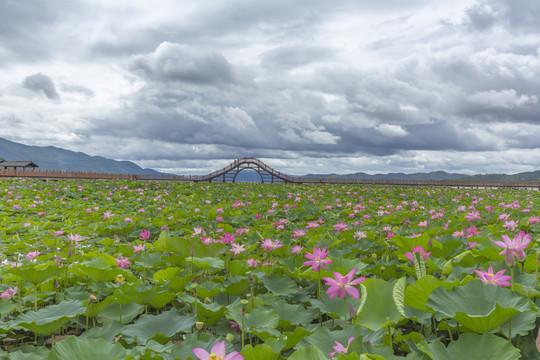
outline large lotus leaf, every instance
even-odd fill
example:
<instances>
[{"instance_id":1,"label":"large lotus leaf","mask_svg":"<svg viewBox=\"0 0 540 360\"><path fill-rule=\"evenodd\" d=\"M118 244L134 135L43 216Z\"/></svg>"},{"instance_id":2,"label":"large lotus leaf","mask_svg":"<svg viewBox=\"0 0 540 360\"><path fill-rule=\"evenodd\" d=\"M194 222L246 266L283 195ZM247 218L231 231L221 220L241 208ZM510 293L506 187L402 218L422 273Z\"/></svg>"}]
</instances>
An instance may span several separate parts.
<instances>
[{"instance_id":1,"label":"large lotus leaf","mask_svg":"<svg viewBox=\"0 0 540 360\"><path fill-rule=\"evenodd\" d=\"M462 324L470 330L479 333L483 333L491 331L497 328L505 322L512 316L524 311L530 310L530 306L528 300L520 297L510 290L497 286L486 284L479 280L473 280L461 287L456 287L449 291L443 288L439 288L433 291L426 304L427 307L435 311L437 318L451 318Z\"/></svg>"},{"instance_id":2,"label":"large lotus leaf","mask_svg":"<svg viewBox=\"0 0 540 360\"><path fill-rule=\"evenodd\" d=\"M52 335L72 318L85 312L85 308L82 302L77 300L72 300L70 301L65 301L57 305L50 305L35 312L35 311L24 313L18 316L14 323L19 326L30 330L36 333L46 335Z\"/></svg>"},{"instance_id":3,"label":"large lotus leaf","mask_svg":"<svg viewBox=\"0 0 540 360\"><path fill-rule=\"evenodd\" d=\"M155 253L143 253L134 263L135 266L140 267L144 267L147 269L153 268L155 264L160 262L162 257L162 253L153 252Z\"/></svg>"},{"instance_id":4,"label":"large lotus leaf","mask_svg":"<svg viewBox=\"0 0 540 360\"><path fill-rule=\"evenodd\" d=\"M111 281L117 277L118 275L123 273L123 270L118 268L112 268L108 261L103 257L98 257L96 259L79 264L76 264L69 268L71 273L78 275L87 277L91 279L92 281L97 282Z\"/></svg>"},{"instance_id":5,"label":"large lotus leaf","mask_svg":"<svg viewBox=\"0 0 540 360\"><path fill-rule=\"evenodd\" d=\"M100 338L112 343L117 335L121 334L124 327L124 325L116 321L106 322L103 326L96 326L84 332L80 337L83 338L88 338L93 339Z\"/></svg>"},{"instance_id":6,"label":"large lotus leaf","mask_svg":"<svg viewBox=\"0 0 540 360\"><path fill-rule=\"evenodd\" d=\"M194 264L202 269L206 270L213 269L223 269L225 264L224 260L218 258L212 257L204 257L200 258L196 257L188 257L187 259L186 257L186 262Z\"/></svg>"},{"instance_id":7,"label":"large lotus leaf","mask_svg":"<svg viewBox=\"0 0 540 360\"><path fill-rule=\"evenodd\" d=\"M364 305L356 320L357 323L372 330L377 331L385 327L389 324L396 323L402 316L397 308L393 298L393 286L384 280L371 278L363 282L367 290L367 300Z\"/></svg>"},{"instance_id":8,"label":"large lotus leaf","mask_svg":"<svg viewBox=\"0 0 540 360\"><path fill-rule=\"evenodd\" d=\"M321 310L321 312L331 317L336 318L340 318L343 316L344 308L344 300L338 297L331 299L329 297L325 292L321 296L320 300L314 299L309 300L312 306ZM356 309L360 306L361 302L361 298L357 299L347 295L347 302L348 306L351 305Z\"/></svg>"},{"instance_id":9,"label":"large lotus leaf","mask_svg":"<svg viewBox=\"0 0 540 360\"><path fill-rule=\"evenodd\" d=\"M315 313L317 310L313 308L307 309L302 305L295 305L289 304L284 301L272 301L271 305L276 311L280 317L280 326L287 327L293 325L307 325L311 323L313 319L316 315Z\"/></svg>"},{"instance_id":10,"label":"large lotus leaf","mask_svg":"<svg viewBox=\"0 0 540 360\"><path fill-rule=\"evenodd\" d=\"M324 354L318 347L314 346L309 346L298 349L287 359L292 360L327 360L328 358L328 354Z\"/></svg>"},{"instance_id":11,"label":"large lotus leaf","mask_svg":"<svg viewBox=\"0 0 540 360\"><path fill-rule=\"evenodd\" d=\"M87 304L87 311L85 311L85 315L91 318L96 316L100 313L111 304L114 303L115 300L113 296L109 296L104 300L100 302L91 302Z\"/></svg>"},{"instance_id":12,"label":"large lotus leaf","mask_svg":"<svg viewBox=\"0 0 540 360\"><path fill-rule=\"evenodd\" d=\"M180 315L176 309L172 309L162 313L159 315L142 315L134 324L126 326L122 332L126 341L131 342L136 338L139 344L146 344L146 342L157 334L161 334L165 336L170 337L180 332L186 332L190 331L197 320L196 315Z\"/></svg>"},{"instance_id":13,"label":"large lotus leaf","mask_svg":"<svg viewBox=\"0 0 540 360\"><path fill-rule=\"evenodd\" d=\"M180 269L176 267L167 267L169 268L159 270L153 274L153 282L156 284L160 285L164 284L168 281L172 281L173 277L174 279L180 270Z\"/></svg>"},{"instance_id":14,"label":"large lotus leaf","mask_svg":"<svg viewBox=\"0 0 540 360\"><path fill-rule=\"evenodd\" d=\"M214 303L205 304L197 303L197 316L199 320L204 322L206 326L211 326L218 322L221 318L227 309L225 306Z\"/></svg>"},{"instance_id":15,"label":"large lotus leaf","mask_svg":"<svg viewBox=\"0 0 540 360\"><path fill-rule=\"evenodd\" d=\"M282 333L282 336L285 337L287 341L285 345L282 350L283 351L287 350L295 346L306 336L311 334L313 332L311 332L306 329L302 327L296 327L293 332L294 333L288 333L286 332Z\"/></svg>"},{"instance_id":16,"label":"large lotus leaf","mask_svg":"<svg viewBox=\"0 0 540 360\"><path fill-rule=\"evenodd\" d=\"M274 360L278 357L279 353L275 353L272 349L272 347L267 344L262 344L254 347L251 345L244 346L240 353L244 358L244 360Z\"/></svg>"},{"instance_id":17,"label":"large lotus leaf","mask_svg":"<svg viewBox=\"0 0 540 360\"><path fill-rule=\"evenodd\" d=\"M56 344L49 354L48 359L51 360L94 360L96 359L103 360L125 359L126 355L126 350L118 343L113 344L103 339L89 339L79 338L72 336L61 341Z\"/></svg>"},{"instance_id":18,"label":"large lotus leaf","mask_svg":"<svg viewBox=\"0 0 540 360\"><path fill-rule=\"evenodd\" d=\"M519 335L526 336L530 330L534 329L536 325L536 320L537 316L535 311L526 311L515 315L510 319L505 322L500 328L504 335L507 337L509 336L510 324L510 320L512 327L512 337Z\"/></svg>"},{"instance_id":19,"label":"large lotus leaf","mask_svg":"<svg viewBox=\"0 0 540 360\"><path fill-rule=\"evenodd\" d=\"M122 322L127 323L131 322L136 317L144 312L145 306L131 302L126 304L122 304L114 303L110 305L98 315L98 319L105 319L112 320L120 322L120 313L122 316Z\"/></svg>"},{"instance_id":20,"label":"large lotus leaf","mask_svg":"<svg viewBox=\"0 0 540 360\"><path fill-rule=\"evenodd\" d=\"M314 330L313 334L306 336L304 338L300 343L301 346L307 344L315 346L319 349L324 353L328 354L333 351L332 347L335 345L334 341L337 341L341 343L346 345L349 337L352 336L356 337L354 326L350 326L344 330L338 330L332 331L326 327L318 327Z\"/></svg>"},{"instance_id":21,"label":"large lotus leaf","mask_svg":"<svg viewBox=\"0 0 540 360\"><path fill-rule=\"evenodd\" d=\"M426 308L426 303L430 295L434 290L438 288L443 287L449 290L455 286L456 282L452 283L445 281L440 280L431 275L427 275L411 284L406 287L404 305L426 312L429 312L430 310Z\"/></svg>"},{"instance_id":22,"label":"large lotus leaf","mask_svg":"<svg viewBox=\"0 0 540 360\"><path fill-rule=\"evenodd\" d=\"M521 358L520 351L510 344L506 339L487 333L481 335L472 333L463 333L458 340L453 341L446 347L438 340L429 344L424 344L420 343L419 345L429 352L435 360L456 360L454 359L465 360L492 359L517 360Z\"/></svg>"},{"instance_id":23,"label":"large lotus leaf","mask_svg":"<svg viewBox=\"0 0 540 360\"><path fill-rule=\"evenodd\" d=\"M35 346L28 344L24 344L15 350L8 353L0 352L0 359L19 360L26 360L43 359L48 357L49 351L45 346Z\"/></svg>"},{"instance_id":24,"label":"large lotus leaf","mask_svg":"<svg viewBox=\"0 0 540 360\"><path fill-rule=\"evenodd\" d=\"M222 284L209 281L205 281L197 287L197 296L202 299L215 297L214 296L225 291Z\"/></svg>"},{"instance_id":25,"label":"large lotus leaf","mask_svg":"<svg viewBox=\"0 0 540 360\"><path fill-rule=\"evenodd\" d=\"M168 303L172 301L176 296L175 294L170 292L166 290L162 290L158 292L157 292L150 302L151 306L157 309L159 309L163 307Z\"/></svg>"},{"instance_id":26,"label":"large lotus leaf","mask_svg":"<svg viewBox=\"0 0 540 360\"><path fill-rule=\"evenodd\" d=\"M50 263L36 265L32 264L22 266L18 268L11 268L10 271L18 276L22 279L30 282L35 285L40 284L45 282L53 276L59 274L62 270L53 262L48 262Z\"/></svg>"},{"instance_id":27,"label":"large lotus leaf","mask_svg":"<svg viewBox=\"0 0 540 360\"><path fill-rule=\"evenodd\" d=\"M244 323L249 332L256 329L274 329L278 327L279 321L279 316L274 309L258 307L251 310L251 312L246 314L244 319Z\"/></svg>"},{"instance_id":28,"label":"large lotus leaf","mask_svg":"<svg viewBox=\"0 0 540 360\"><path fill-rule=\"evenodd\" d=\"M141 284L137 285L126 285L122 286L122 288L115 291L115 295L118 301L125 303L130 302L134 302L138 304L145 305L149 305L152 301L156 295L161 289L160 287L149 284Z\"/></svg>"},{"instance_id":29,"label":"large lotus leaf","mask_svg":"<svg viewBox=\"0 0 540 360\"><path fill-rule=\"evenodd\" d=\"M270 277L264 276L262 280L266 288L275 294L283 296L290 297L296 294L299 290L297 285L292 279L288 277L284 277L274 276Z\"/></svg>"},{"instance_id":30,"label":"large lotus leaf","mask_svg":"<svg viewBox=\"0 0 540 360\"><path fill-rule=\"evenodd\" d=\"M239 296L245 293L249 287L247 280L244 276L235 275L235 276L231 278L227 278L224 282L223 285L225 288L227 293Z\"/></svg>"}]
</instances>

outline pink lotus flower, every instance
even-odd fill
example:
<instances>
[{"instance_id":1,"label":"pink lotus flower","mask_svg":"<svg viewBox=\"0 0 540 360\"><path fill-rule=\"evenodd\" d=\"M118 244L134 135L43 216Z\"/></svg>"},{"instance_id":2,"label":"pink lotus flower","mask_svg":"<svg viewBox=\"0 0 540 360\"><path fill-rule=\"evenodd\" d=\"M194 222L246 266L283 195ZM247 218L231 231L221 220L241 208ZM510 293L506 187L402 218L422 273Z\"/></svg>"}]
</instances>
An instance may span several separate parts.
<instances>
[{"instance_id":1,"label":"pink lotus flower","mask_svg":"<svg viewBox=\"0 0 540 360\"><path fill-rule=\"evenodd\" d=\"M340 222L335 224L334 227L334 231L339 232L349 230L347 224L346 224L342 221Z\"/></svg>"},{"instance_id":2,"label":"pink lotus flower","mask_svg":"<svg viewBox=\"0 0 540 360\"><path fill-rule=\"evenodd\" d=\"M33 251L31 252L30 252L26 254L26 258L30 261L31 261L41 253L38 251Z\"/></svg>"},{"instance_id":3,"label":"pink lotus flower","mask_svg":"<svg viewBox=\"0 0 540 360\"><path fill-rule=\"evenodd\" d=\"M531 240L531 235L521 232L514 237L512 241L506 234L502 236L503 242L499 241L494 241L493 243L498 246L504 249L499 255L505 254L505 262L508 267L512 267L516 264L516 260L522 262L526 260L526 255L524 250L529 244Z\"/></svg>"},{"instance_id":4,"label":"pink lotus flower","mask_svg":"<svg viewBox=\"0 0 540 360\"><path fill-rule=\"evenodd\" d=\"M278 248L283 247L283 243L282 245L279 240L272 241L271 239L267 238L261 244L261 245L264 249L264 251L268 251L277 249Z\"/></svg>"},{"instance_id":5,"label":"pink lotus flower","mask_svg":"<svg viewBox=\"0 0 540 360\"><path fill-rule=\"evenodd\" d=\"M511 221L505 221L503 227L508 231L515 231L517 226L518 226L518 223L513 220L509 220Z\"/></svg>"},{"instance_id":6,"label":"pink lotus flower","mask_svg":"<svg viewBox=\"0 0 540 360\"><path fill-rule=\"evenodd\" d=\"M78 246L80 241L84 240L83 239L83 237L78 234L73 235L71 232L67 237L70 241L70 245L72 245L72 247L75 243L75 246Z\"/></svg>"},{"instance_id":7,"label":"pink lotus flower","mask_svg":"<svg viewBox=\"0 0 540 360\"><path fill-rule=\"evenodd\" d=\"M146 229L142 231L139 236L139 239L144 241L145 240L149 239L150 235L150 233L148 229Z\"/></svg>"},{"instance_id":8,"label":"pink lotus flower","mask_svg":"<svg viewBox=\"0 0 540 360\"><path fill-rule=\"evenodd\" d=\"M196 348L192 350L195 355L200 360L242 360L245 358L236 351L226 354L226 350L225 341L217 341L212 348L210 354L205 350L201 348Z\"/></svg>"},{"instance_id":9,"label":"pink lotus flower","mask_svg":"<svg viewBox=\"0 0 540 360\"><path fill-rule=\"evenodd\" d=\"M465 217L469 223L470 222L476 220L481 220L480 213L479 211L472 211L474 212L469 212Z\"/></svg>"},{"instance_id":10,"label":"pink lotus flower","mask_svg":"<svg viewBox=\"0 0 540 360\"><path fill-rule=\"evenodd\" d=\"M252 258L248 259L246 261L250 267L257 267L260 260L259 259L255 259Z\"/></svg>"},{"instance_id":11,"label":"pink lotus flower","mask_svg":"<svg viewBox=\"0 0 540 360\"><path fill-rule=\"evenodd\" d=\"M321 266L325 269L327 269L326 264L333 264L333 260L327 259L326 246L322 250L316 247L313 248L313 253L306 253L304 256L310 260L303 263L302 266L312 266L312 271L318 271L319 266Z\"/></svg>"},{"instance_id":12,"label":"pink lotus flower","mask_svg":"<svg viewBox=\"0 0 540 360\"><path fill-rule=\"evenodd\" d=\"M129 259L122 256L119 257L121 258L115 258L116 261L118 266L122 268L128 268L130 264L132 264L129 260Z\"/></svg>"},{"instance_id":13,"label":"pink lotus flower","mask_svg":"<svg viewBox=\"0 0 540 360\"><path fill-rule=\"evenodd\" d=\"M291 254L298 254L303 248L303 247L299 245L295 245L291 250Z\"/></svg>"},{"instance_id":14,"label":"pink lotus flower","mask_svg":"<svg viewBox=\"0 0 540 360\"><path fill-rule=\"evenodd\" d=\"M326 293L330 295L330 299L331 299L337 296L343 298L348 294L357 299L359 298L359 292L354 286L366 280L368 278L362 277L352 280L358 268L355 268L352 270L344 276L338 272L333 272L334 278L325 277L321 279L326 281L326 285L330 286Z\"/></svg>"},{"instance_id":15,"label":"pink lotus flower","mask_svg":"<svg viewBox=\"0 0 540 360\"><path fill-rule=\"evenodd\" d=\"M511 280L511 276L503 275L506 269L500 271L495 274L493 272L492 266L490 266L487 272L479 270L473 269L473 271L477 273L482 281L487 284L497 285L502 286L509 286L512 284L506 280Z\"/></svg>"},{"instance_id":16,"label":"pink lotus flower","mask_svg":"<svg viewBox=\"0 0 540 360\"><path fill-rule=\"evenodd\" d=\"M295 238L298 238L302 236L306 235L306 234L305 230L301 229L299 230L295 230L293 236L291 237Z\"/></svg>"},{"instance_id":17,"label":"pink lotus flower","mask_svg":"<svg viewBox=\"0 0 540 360\"><path fill-rule=\"evenodd\" d=\"M222 244L227 244L232 243L235 239L236 235L232 235L228 232L227 232L223 235L225 236L219 236Z\"/></svg>"},{"instance_id":18,"label":"pink lotus flower","mask_svg":"<svg viewBox=\"0 0 540 360\"><path fill-rule=\"evenodd\" d=\"M536 224L540 223L540 217L532 216L528 219L528 222L531 224Z\"/></svg>"},{"instance_id":19,"label":"pink lotus flower","mask_svg":"<svg viewBox=\"0 0 540 360\"><path fill-rule=\"evenodd\" d=\"M430 256L431 252L426 253L422 246L413 246L413 252L405 252L404 256L411 261L411 267L414 262L414 253L421 253L424 260L428 260L426 259Z\"/></svg>"},{"instance_id":20,"label":"pink lotus flower","mask_svg":"<svg viewBox=\"0 0 540 360\"><path fill-rule=\"evenodd\" d=\"M228 251L234 253L235 256L238 255L246 250L244 244L240 245L235 243L231 243L231 247L233 248Z\"/></svg>"},{"instance_id":21,"label":"pink lotus flower","mask_svg":"<svg viewBox=\"0 0 540 360\"><path fill-rule=\"evenodd\" d=\"M0 294L0 298L7 300L13 299L15 294L18 292L18 288L16 285L14 288L10 287Z\"/></svg>"},{"instance_id":22,"label":"pink lotus flower","mask_svg":"<svg viewBox=\"0 0 540 360\"><path fill-rule=\"evenodd\" d=\"M141 244L137 245L134 245L133 248L134 248L133 253L137 253L141 251L145 251L145 248L146 244Z\"/></svg>"},{"instance_id":23,"label":"pink lotus flower","mask_svg":"<svg viewBox=\"0 0 540 360\"><path fill-rule=\"evenodd\" d=\"M348 340L348 342L347 347L345 347L341 344L336 341L333 342L337 345L333 346L333 348L334 352L329 353L329 357L333 357L336 353L341 354L346 354L351 343L354 339L354 338L352 335Z\"/></svg>"}]
</instances>

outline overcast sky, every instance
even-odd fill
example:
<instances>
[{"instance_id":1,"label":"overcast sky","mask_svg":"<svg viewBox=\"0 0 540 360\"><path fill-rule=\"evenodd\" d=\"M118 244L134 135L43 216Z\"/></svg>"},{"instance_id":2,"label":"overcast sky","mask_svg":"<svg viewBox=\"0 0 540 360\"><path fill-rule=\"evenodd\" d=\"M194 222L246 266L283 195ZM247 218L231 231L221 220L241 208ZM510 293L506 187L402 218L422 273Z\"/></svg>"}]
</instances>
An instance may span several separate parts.
<instances>
[{"instance_id":1,"label":"overcast sky","mask_svg":"<svg viewBox=\"0 0 540 360\"><path fill-rule=\"evenodd\" d=\"M438 170L469 173L511 173L540 170L540 2L520 0L467 1L411 0L342 0L205 0L113 0L66 1L62 0L0 0L0 137L28 145L55 146L120 160L130 160L143 167L176 173L197 174L213 171L244 155L256 157L285 173L422 172Z\"/></svg>"}]
</instances>

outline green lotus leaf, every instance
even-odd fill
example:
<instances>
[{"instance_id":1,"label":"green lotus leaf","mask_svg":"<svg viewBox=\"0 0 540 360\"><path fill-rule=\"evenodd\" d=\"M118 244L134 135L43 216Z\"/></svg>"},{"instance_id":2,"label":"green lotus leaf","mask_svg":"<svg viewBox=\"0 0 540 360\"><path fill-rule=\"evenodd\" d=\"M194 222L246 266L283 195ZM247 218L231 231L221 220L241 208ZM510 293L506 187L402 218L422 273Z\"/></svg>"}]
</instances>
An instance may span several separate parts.
<instances>
[{"instance_id":1,"label":"green lotus leaf","mask_svg":"<svg viewBox=\"0 0 540 360\"><path fill-rule=\"evenodd\" d=\"M318 347L311 345L313 346L309 346L301 348L297 350L293 353L291 355L288 359L291 360L326 360L328 359L328 355L323 353Z\"/></svg>"},{"instance_id":2,"label":"green lotus leaf","mask_svg":"<svg viewBox=\"0 0 540 360\"><path fill-rule=\"evenodd\" d=\"M464 360L493 359L516 360L521 358L520 351L510 344L506 339L487 333L481 335L472 333L463 333L458 340L453 341L446 347L439 340L428 344L424 342L423 348L434 357L432 359L443 360L453 360L457 359Z\"/></svg>"},{"instance_id":3,"label":"green lotus leaf","mask_svg":"<svg viewBox=\"0 0 540 360\"><path fill-rule=\"evenodd\" d=\"M244 346L240 353L244 358L244 360L274 360L278 357L279 353L274 352L271 346L267 344L263 344L253 347L250 345Z\"/></svg>"},{"instance_id":4,"label":"green lotus leaf","mask_svg":"<svg viewBox=\"0 0 540 360\"><path fill-rule=\"evenodd\" d=\"M45 347L41 346L35 346L28 344L24 344L18 348L14 351L8 353L0 352L0 359L19 360L27 360L42 359L47 358L50 351Z\"/></svg>"},{"instance_id":5,"label":"green lotus leaf","mask_svg":"<svg viewBox=\"0 0 540 360\"><path fill-rule=\"evenodd\" d=\"M117 335L121 334L124 327L124 325L119 322L115 321L111 321L106 323L102 326L96 326L86 331L79 336L82 338L96 339L99 338L103 339L111 343L113 342Z\"/></svg>"},{"instance_id":6,"label":"green lotus leaf","mask_svg":"<svg viewBox=\"0 0 540 360\"><path fill-rule=\"evenodd\" d=\"M502 333L507 337L509 336L510 324L510 320L512 327L512 337L519 335L526 336L530 330L535 329L537 316L535 311L525 311L518 314L514 315L511 319L507 320L504 324L500 326Z\"/></svg>"},{"instance_id":7,"label":"green lotus leaf","mask_svg":"<svg viewBox=\"0 0 540 360\"><path fill-rule=\"evenodd\" d=\"M197 303L197 316L199 320L204 322L206 326L213 326L223 316L227 309L225 306L214 303L205 304Z\"/></svg>"},{"instance_id":8,"label":"green lotus leaf","mask_svg":"<svg viewBox=\"0 0 540 360\"><path fill-rule=\"evenodd\" d=\"M57 275L62 271L53 261L48 263L35 265L31 264L24 265L18 268L11 268L10 272L17 275L22 279L30 282L35 285L40 284L45 282L55 275Z\"/></svg>"},{"instance_id":9,"label":"green lotus leaf","mask_svg":"<svg viewBox=\"0 0 540 360\"><path fill-rule=\"evenodd\" d=\"M204 257L200 258L196 257L190 257L186 258L186 263L192 263L205 270L214 269L220 269L224 268L225 263L224 260L218 258L212 257Z\"/></svg>"},{"instance_id":10,"label":"green lotus leaf","mask_svg":"<svg viewBox=\"0 0 540 360\"><path fill-rule=\"evenodd\" d=\"M302 327L296 327L292 333L283 332L281 336L286 338L287 342L282 350L283 351L287 350L295 346L304 338L313 333Z\"/></svg>"},{"instance_id":11,"label":"green lotus leaf","mask_svg":"<svg viewBox=\"0 0 540 360\"><path fill-rule=\"evenodd\" d=\"M161 285L168 281L171 281L180 271L180 269L176 267L167 267L169 268L159 270L153 274L153 282L156 284Z\"/></svg>"},{"instance_id":12,"label":"green lotus leaf","mask_svg":"<svg viewBox=\"0 0 540 360\"><path fill-rule=\"evenodd\" d=\"M367 299L363 307L356 320L357 323L372 330L377 331L385 327L389 324L396 323L402 317L393 299L393 286L381 279L370 278L362 283L367 288Z\"/></svg>"},{"instance_id":13,"label":"green lotus leaf","mask_svg":"<svg viewBox=\"0 0 540 360\"><path fill-rule=\"evenodd\" d=\"M97 359L104 360L125 359L126 355L126 350L118 343L113 344L102 339L90 339L78 338L73 336L65 339L57 343L51 351L47 359L52 360L93 360Z\"/></svg>"},{"instance_id":14,"label":"green lotus leaf","mask_svg":"<svg viewBox=\"0 0 540 360\"><path fill-rule=\"evenodd\" d=\"M524 299L508 289L484 283L477 279L471 281L464 286L456 287L451 290L443 288L439 288L433 291L428 300L426 306L434 311L438 319L447 318L451 318L457 321L470 330L479 333L483 333L492 331L496 329L514 315L524 311L530 310L528 299Z\"/></svg>"},{"instance_id":15,"label":"green lotus leaf","mask_svg":"<svg viewBox=\"0 0 540 360\"><path fill-rule=\"evenodd\" d=\"M296 284L291 278L287 277L274 276L272 277L263 276L262 280L266 288L275 294L283 296L290 297L296 294L299 290Z\"/></svg>"},{"instance_id":16,"label":"green lotus leaf","mask_svg":"<svg viewBox=\"0 0 540 360\"><path fill-rule=\"evenodd\" d=\"M118 301L123 303L132 302L143 305L149 305L157 294L161 289L160 287L149 284L141 284L137 285L125 285L121 288L115 291L115 295Z\"/></svg>"},{"instance_id":17,"label":"green lotus leaf","mask_svg":"<svg viewBox=\"0 0 540 360\"><path fill-rule=\"evenodd\" d=\"M114 303L115 300L113 296L109 296L104 300L100 302L91 302L86 305L87 309L87 311L85 311L85 315L91 318L96 316L100 313L107 307L111 304Z\"/></svg>"},{"instance_id":18,"label":"green lotus leaf","mask_svg":"<svg viewBox=\"0 0 540 360\"><path fill-rule=\"evenodd\" d=\"M289 304L284 301L272 301L271 305L278 314L280 318L279 323L281 327L288 327L292 325L307 325L311 323L315 316L318 316L318 312L313 308L307 309L302 305L295 305Z\"/></svg>"},{"instance_id":19,"label":"green lotus leaf","mask_svg":"<svg viewBox=\"0 0 540 360\"><path fill-rule=\"evenodd\" d=\"M431 311L426 308L426 303L430 295L433 291L441 286L447 289L452 289L455 285L447 281L443 281L438 279L431 275L427 275L406 287L404 305L426 312Z\"/></svg>"},{"instance_id":20,"label":"green lotus leaf","mask_svg":"<svg viewBox=\"0 0 540 360\"><path fill-rule=\"evenodd\" d=\"M120 322L120 313L122 316L122 323L128 323L130 322L139 315L143 313L145 308L143 305L137 304L133 302L122 304L114 303L110 305L98 315L98 318L103 319L111 320L115 321Z\"/></svg>"},{"instance_id":21,"label":"green lotus leaf","mask_svg":"<svg viewBox=\"0 0 540 360\"><path fill-rule=\"evenodd\" d=\"M211 298L220 293L225 292L225 289L224 289L222 284L209 281L205 281L197 287L197 295L200 299Z\"/></svg>"},{"instance_id":22,"label":"green lotus leaf","mask_svg":"<svg viewBox=\"0 0 540 360\"><path fill-rule=\"evenodd\" d=\"M70 272L77 275L90 278L94 282L100 282L111 281L117 277L118 275L123 273L123 269L117 268L112 268L106 259L102 255L96 259L79 264L76 264L70 267Z\"/></svg>"},{"instance_id":23,"label":"green lotus leaf","mask_svg":"<svg viewBox=\"0 0 540 360\"><path fill-rule=\"evenodd\" d=\"M239 296L243 294L249 289L249 285L246 278L243 276L236 275L232 278L228 278L224 281L223 285L225 288L227 293Z\"/></svg>"},{"instance_id":24,"label":"green lotus leaf","mask_svg":"<svg viewBox=\"0 0 540 360\"><path fill-rule=\"evenodd\" d=\"M52 335L72 318L85 312L85 308L82 302L77 300L73 300L69 301L65 301L57 305L50 305L39 310L37 312L33 311L21 314L17 318L14 323L19 326L27 329L39 334L48 335Z\"/></svg>"},{"instance_id":25,"label":"green lotus leaf","mask_svg":"<svg viewBox=\"0 0 540 360\"><path fill-rule=\"evenodd\" d=\"M126 341L131 342L136 338L139 344L146 344L147 341L158 334L170 337L178 333L191 331L192 328L197 320L196 315L181 315L175 308L157 315L141 315L139 319L132 325L127 325L122 332Z\"/></svg>"}]
</instances>

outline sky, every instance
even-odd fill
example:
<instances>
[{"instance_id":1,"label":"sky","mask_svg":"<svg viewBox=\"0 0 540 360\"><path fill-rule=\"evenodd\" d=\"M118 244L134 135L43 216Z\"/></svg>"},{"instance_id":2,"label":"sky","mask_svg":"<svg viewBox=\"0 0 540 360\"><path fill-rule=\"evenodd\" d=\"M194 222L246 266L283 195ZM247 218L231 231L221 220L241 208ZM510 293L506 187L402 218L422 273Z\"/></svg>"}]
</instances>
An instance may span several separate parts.
<instances>
[{"instance_id":1,"label":"sky","mask_svg":"<svg viewBox=\"0 0 540 360\"><path fill-rule=\"evenodd\" d=\"M517 0L407 0L338 0L204 0L113 0L1 0L0 5L0 137L27 145L54 146L119 160L129 160L143 167L178 174L204 174L223 167L239 157L257 157L280 172L296 175L311 173L370 173L447 171L470 174L523 172L540 169L540 1Z\"/></svg>"}]
</instances>

